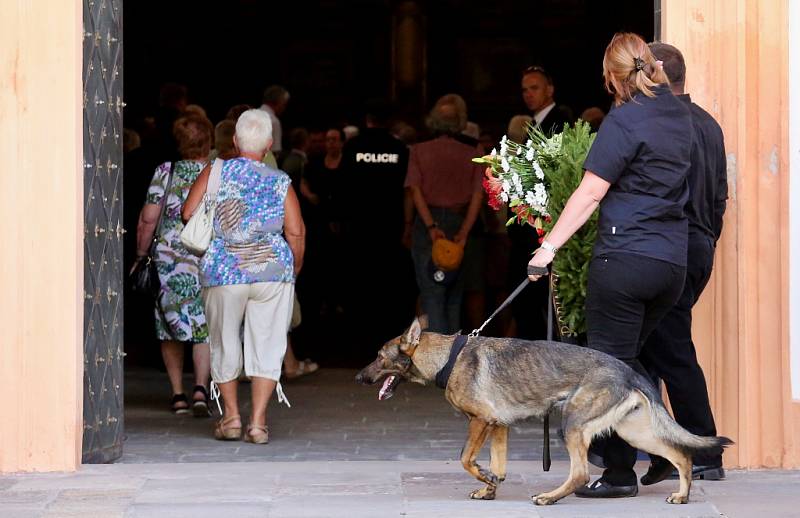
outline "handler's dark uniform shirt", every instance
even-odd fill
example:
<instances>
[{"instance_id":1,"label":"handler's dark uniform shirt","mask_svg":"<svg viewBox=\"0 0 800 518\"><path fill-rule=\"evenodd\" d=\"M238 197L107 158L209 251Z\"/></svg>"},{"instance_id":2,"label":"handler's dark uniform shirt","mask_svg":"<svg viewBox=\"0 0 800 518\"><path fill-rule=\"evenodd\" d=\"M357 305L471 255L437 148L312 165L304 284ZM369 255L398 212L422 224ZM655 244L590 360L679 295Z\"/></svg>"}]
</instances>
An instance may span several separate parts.
<instances>
[{"instance_id":1,"label":"handler's dark uniform shirt","mask_svg":"<svg viewBox=\"0 0 800 518\"><path fill-rule=\"evenodd\" d=\"M611 183L610 189L601 202L597 236L594 249L594 257L616 252L632 253L668 262L680 266L686 266L688 234L688 224L684 209L689 197L687 176L689 172L693 135L691 114L686 104L673 95L665 84L653 88L656 97L648 97L640 93L624 104L611 110L604 120L585 161L584 168Z\"/></svg>"},{"instance_id":2,"label":"handler's dark uniform shirt","mask_svg":"<svg viewBox=\"0 0 800 518\"><path fill-rule=\"evenodd\" d=\"M688 175L690 190L690 198L685 208L689 222L690 239L693 234L705 235L715 242L720 238L728 191L727 180L727 167L723 134L719 125L713 117L702 108L693 102L687 93L676 96L690 108L694 130L694 141L691 154L691 165Z\"/></svg>"}]
</instances>

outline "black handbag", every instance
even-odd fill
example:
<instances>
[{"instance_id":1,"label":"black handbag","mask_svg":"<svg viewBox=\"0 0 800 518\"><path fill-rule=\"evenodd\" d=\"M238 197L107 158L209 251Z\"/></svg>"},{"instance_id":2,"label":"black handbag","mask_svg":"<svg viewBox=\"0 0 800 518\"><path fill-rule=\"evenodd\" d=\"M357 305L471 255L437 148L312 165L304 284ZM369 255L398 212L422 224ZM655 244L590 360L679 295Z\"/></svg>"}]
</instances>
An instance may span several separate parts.
<instances>
[{"instance_id":1,"label":"black handbag","mask_svg":"<svg viewBox=\"0 0 800 518\"><path fill-rule=\"evenodd\" d=\"M148 296L154 299L158 298L160 291L160 282L155 260L155 249L161 230L162 223L166 207L166 203L169 193L172 181L174 165L174 160L170 166L167 183L161 203L161 210L157 225L147 256L137 259L135 264L129 275L131 284L132 291L136 293Z\"/></svg>"}]
</instances>

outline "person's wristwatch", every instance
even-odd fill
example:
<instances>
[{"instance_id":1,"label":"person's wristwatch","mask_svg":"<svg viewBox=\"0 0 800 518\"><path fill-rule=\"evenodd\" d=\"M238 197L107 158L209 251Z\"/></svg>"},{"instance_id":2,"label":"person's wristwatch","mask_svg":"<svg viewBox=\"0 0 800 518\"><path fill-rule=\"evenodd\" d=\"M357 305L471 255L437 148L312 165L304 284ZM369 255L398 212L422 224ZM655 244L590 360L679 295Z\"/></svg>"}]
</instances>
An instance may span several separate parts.
<instances>
[{"instance_id":1,"label":"person's wristwatch","mask_svg":"<svg viewBox=\"0 0 800 518\"><path fill-rule=\"evenodd\" d=\"M554 254L555 255L558 250L555 246L548 242L548 241L544 240L541 244L540 247Z\"/></svg>"}]
</instances>

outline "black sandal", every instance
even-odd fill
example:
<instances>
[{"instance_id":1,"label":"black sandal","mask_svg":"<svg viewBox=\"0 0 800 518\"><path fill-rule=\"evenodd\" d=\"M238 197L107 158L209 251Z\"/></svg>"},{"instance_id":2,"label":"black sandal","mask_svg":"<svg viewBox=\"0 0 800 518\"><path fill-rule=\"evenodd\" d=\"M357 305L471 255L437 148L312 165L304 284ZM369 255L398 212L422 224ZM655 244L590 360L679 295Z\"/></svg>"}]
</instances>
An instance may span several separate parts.
<instances>
[{"instance_id":1,"label":"black sandal","mask_svg":"<svg viewBox=\"0 0 800 518\"><path fill-rule=\"evenodd\" d=\"M190 411L188 397L182 393L173 395L171 402L171 410L177 415L184 415L189 414ZM186 406L175 407L180 403L184 403Z\"/></svg>"},{"instance_id":2,"label":"black sandal","mask_svg":"<svg viewBox=\"0 0 800 518\"><path fill-rule=\"evenodd\" d=\"M209 396L205 387L201 385L196 385L193 390L193 398L196 393L200 392L203 396L202 400L193 399L192 408L194 417L210 417L212 413L209 406Z\"/></svg>"}]
</instances>

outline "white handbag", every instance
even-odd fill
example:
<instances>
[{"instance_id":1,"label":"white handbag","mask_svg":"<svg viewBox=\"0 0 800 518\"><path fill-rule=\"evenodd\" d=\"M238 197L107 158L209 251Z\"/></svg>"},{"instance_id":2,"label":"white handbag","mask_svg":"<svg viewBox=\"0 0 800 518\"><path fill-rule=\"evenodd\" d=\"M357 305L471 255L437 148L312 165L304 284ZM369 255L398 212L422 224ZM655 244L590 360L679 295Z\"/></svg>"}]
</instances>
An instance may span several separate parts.
<instances>
[{"instance_id":1,"label":"white handbag","mask_svg":"<svg viewBox=\"0 0 800 518\"><path fill-rule=\"evenodd\" d=\"M185 248L191 253L198 256L204 255L210 244L213 234L213 227L217 193L221 179L221 171L224 160L215 159L210 172L206 190L201 203L195 210L191 217L182 230L180 236L181 241Z\"/></svg>"}]
</instances>

